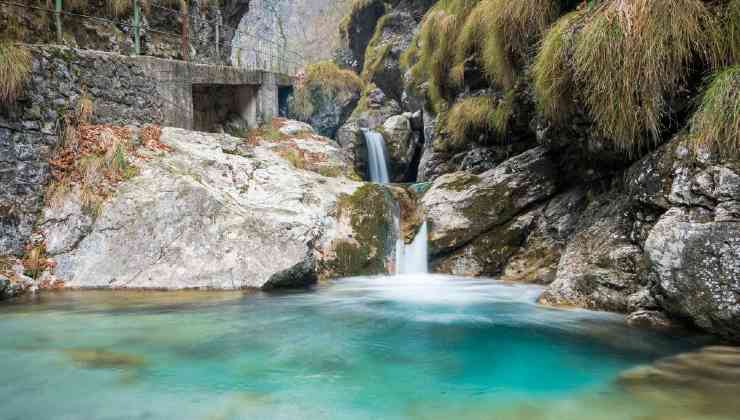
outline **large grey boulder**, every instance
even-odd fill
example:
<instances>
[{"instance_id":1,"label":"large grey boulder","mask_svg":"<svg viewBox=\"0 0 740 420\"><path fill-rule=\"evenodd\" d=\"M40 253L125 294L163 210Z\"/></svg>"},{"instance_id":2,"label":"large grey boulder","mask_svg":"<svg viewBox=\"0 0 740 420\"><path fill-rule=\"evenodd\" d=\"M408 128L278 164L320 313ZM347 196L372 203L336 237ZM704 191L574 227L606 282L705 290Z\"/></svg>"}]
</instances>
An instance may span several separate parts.
<instances>
[{"instance_id":1,"label":"large grey boulder","mask_svg":"<svg viewBox=\"0 0 740 420\"><path fill-rule=\"evenodd\" d=\"M617 194L608 194L597 198L591 203L580 218L573 238L569 241L559 262L555 280L545 291L539 299L541 303L557 306L573 306L626 313L641 309L649 309L655 306L648 291L648 286L641 276L645 269L642 250L634 238L633 230L640 215L629 200Z\"/></svg>"},{"instance_id":2,"label":"large grey boulder","mask_svg":"<svg viewBox=\"0 0 740 420\"><path fill-rule=\"evenodd\" d=\"M652 230L645 244L645 251L657 288L657 294L662 306L672 315L690 320L702 329L721 335L730 340L740 342L740 220L723 221L720 214L700 209L690 209L675 207L666 212Z\"/></svg>"},{"instance_id":3,"label":"large grey boulder","mask_svg":"<svg viewBox=\"0 0 740 420\"><path fill-rule=\"evenodd\" d=\"M85 215L74 192L67 195L63 204L45 209L40 225L48 243L47 253L56 261L55 275L64 280L67 287L140 288L174 289L193 288L234 289L249 287L269 288L304 285L328 277L352 274L346 260L362 260L364 272L375 274L386 271L386 238L381 230L392 226L391 207L379 187L353 181L337 173L323 174L322 166L314 166L313 158L331 156L338 160L342 155L334 142L311 135L304 139L282 139L277 142L261 141L256 146L226 135L207 134L168 128L163 130L161 142L173 149L169 152L149 153L136 163L141 173L119 185L115 194L106 201L97 215ZM363 202L367 197L374 200L370 206ZM374 230L366 228L366 221L372 222Z\"/></svg>"},{"instance_id":4,"label":"large grey boulder","mask_svg":"<svg viewBox=\"0 0 740 420\"><path fill-rule=\"evenodd\" d=\"M382 126L382 132L385 143L388 156L389 171L393 181L398 182L406 182L416 177L415 170L412 166L416 154L420 152L422 145L417 133L412 129L411 114L406 113L393 116L386 120Z\"/></svg>"},{"instance_id":5,"label":"large grey boulder","mask_svg":"<svg viewBox=\"0 0 740 420\"><path fill-rule=\"evenodd\" d=\"M461 172L444 175L436 179L429 190L423 197L421 202L430 224L430 251L434 256L453 251L465 245L478 236L508 222L524 210L552 196L556 191L556 169L550 160L546 148L537 147L510 159L493 169L478 175Z\"/></svg>"}]
</instances>

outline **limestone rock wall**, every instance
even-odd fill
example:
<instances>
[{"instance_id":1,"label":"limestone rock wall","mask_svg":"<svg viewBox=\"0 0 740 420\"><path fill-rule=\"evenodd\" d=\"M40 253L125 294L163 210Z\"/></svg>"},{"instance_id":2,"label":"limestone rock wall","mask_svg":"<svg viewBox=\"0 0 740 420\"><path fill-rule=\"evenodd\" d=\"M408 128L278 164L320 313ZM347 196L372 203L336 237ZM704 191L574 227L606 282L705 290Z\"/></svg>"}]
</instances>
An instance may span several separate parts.
<instances>
[{"instance_id":1,"label":"limestone rock wall","mask_svg":"<svg viewBox=\"0 0 740 420\"><path fill-rule=\"evenodd\" d=\"M99 123L111 123L140 125L161 122L164 98L160 95L155 81L144 67L134 65L118 55L82 52L77 50L53 47L33 47L33 72L22 97L13 104L0 106L0 216L0 255L21 253L40 209L44 187L49 177L48 159L59 142L61 123L66 114L74 111L81 96L91 97L94 105L93 121Z\"/></svg>"}]
</instances>

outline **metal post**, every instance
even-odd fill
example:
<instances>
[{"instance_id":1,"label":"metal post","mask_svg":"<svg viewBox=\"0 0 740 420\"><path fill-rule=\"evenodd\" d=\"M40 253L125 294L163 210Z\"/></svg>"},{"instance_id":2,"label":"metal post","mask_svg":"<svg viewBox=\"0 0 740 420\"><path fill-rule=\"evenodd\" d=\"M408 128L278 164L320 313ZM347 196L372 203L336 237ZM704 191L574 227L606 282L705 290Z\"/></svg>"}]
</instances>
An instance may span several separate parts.
<instances>
[{"instance_id":1,"label":"metal post","mask_svg":"<svg viewBox=\"0 0 740 420\"><path fill-rule=\"evenodd\" d=\"M57 42L62 45L63 42L63 34L61 14L62 8L62 0L55 0L55 11L54 9L56 27L57 35Z\"/></svg>"},{"instance_id":2,"label":"metal post","mask_svg":"<svg viewBox=\"0 0 740 420\"><path fill-rule=\"evenodd\" d=\"M216 51L216 56L219 63L220 63L221 58L220 47L220 34L221 20L222 18L220 13L219 12L215 25L215 29Z\"/></svg>"},{"instance_id":3,"label":"metal post","mask_svg":"<svg viewBox=\"0 0 740 420\"><path fill-rule=\"evenodd\" d=\"M189 11L188 0L180 0L181 10L181 49L182 59L185 61L190 61L189 52Z\"/></svg>"},{"instance_id":4,"label":"metal post","mask_svg":"<svg viewBox=\"0 0 740 420\"><path fill-rule=\"evenodd\" d=\"M135 55L141 55L140 34L140 29L141 25L140 12L139 0L133 0L134 18L134 33Z\"/></svg>"}]
</instances>

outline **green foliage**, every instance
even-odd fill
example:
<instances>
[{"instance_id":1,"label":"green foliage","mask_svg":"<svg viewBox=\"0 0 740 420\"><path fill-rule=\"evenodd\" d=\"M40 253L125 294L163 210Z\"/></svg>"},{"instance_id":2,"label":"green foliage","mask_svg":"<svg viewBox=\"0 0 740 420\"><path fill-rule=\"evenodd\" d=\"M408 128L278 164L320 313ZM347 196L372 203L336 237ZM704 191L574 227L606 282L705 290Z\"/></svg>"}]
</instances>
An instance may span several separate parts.
<instances>
[{"instance_id":1,"label":"green foliage","mask_svg":"<svg viewBox=\"0 0 740 420\"><path fill-rule=\"evenodd\" d=\"M616 149L632 154L660 141L664 122L671 112L667 105L671 95L684 85L699 61L711 66L720 61L722 54L720 22L709 6L700 0L653 1L649 0L620 1L612 0L598 4L579 14L563 17L546 37L534 65L535 86L541 109L553 120L563 119L561 104L567 103L570 88L575 85L579 98L586 106L594 122L597 133L613 141Z\"/></svg>"},{"instance_id":2,"label":"green foliage","mask_svg":"<svg viewBox=\"0 0 740 420\"><path fill-rule=\"evenodd\" d=\"M364 64L361 77L366 84L372 82L374 75L378 72L382 65L383 61L388 55L392 48L392 44L382 42L382 34L387 24L388 20L387 16L383 16L378 21L373 37L370 41L365 51L365 55Z\"/></svg>"},{"instance_id":3,"label":"green foliage","mask_svg":"<svg viewBox=\"0 0 740 420\"><path fill-rule=\"evenodd\" d=\"M447 135L444 141L439 143L440 147L447 150L455 150L463 147L467 141L476 139L481 135L494 138L500 141L504 138L507 129L513 112L513 94L510 90L504 98L499 99L488 96L470 97L457 101L444 116L442 121Z\"/></svg>"},{"instance_id":4,"label":"green foliage","mask_svg":"<svg viewBox=\"0 0 740 420\"><path fill-rule=\"evenodd\" d=\"M724 18L724 32L723 37L727 44L729 59L735 64L740 64L740 0L730 0L725 11Z\"/></svg>"},{"instance_id":5,"label":"green foliage","mask_svg":"<svg viewBox=\"0 0 740 420\"><path fill-rule=\"evenodd\" d=\"M25 47L19 46L9 41L0 41L0 103L11 103L15 101L22 91L25 82L29 79L32 68L32 58L31 54Z\"/></svg>"},{"instance_id":6,"label":"green foliage","mask_svg":"<svg viewBox=\"0 0 740 420\"><path fill-rule=\"evenodd\" d=\"M532 72L534 88L537 93L537 102L538 110L552 120L561 121L570 114L573 94L574 84L570 75L570 69L568 61L568 52L572 50L573 36L573 25L583 13L576 11L564 16L549 30L544 38L531 70Z\"/></svg>"},{"instance_id":7,"label":"green foliage","mask_svg":"<svg viewBox=\"0 0 740 420\"><path fill-rule=\"evenodd\" d=\"M709 84L701 99L701 105L691 120L692 130L692 137L695 141L697 146L704 146L718 152L726 159L740 159L740 64L725 69L713 75Z\"/></svg>"},{"instance_id":8,"label":"green foliage","mask_svg":"<svg viewBox=\"0 0 740 420\"><path fill-rule=\"evenodd\" d=\"M333 101L340 96L347 95L353 96L362 91L363 82L353 71L341 69L330 61L323 61L306 67L304 79L296 86L291 106L291 112L302 119L307 119L312 115L316 107L325 101Z\"/></svg>"}]
</instances>

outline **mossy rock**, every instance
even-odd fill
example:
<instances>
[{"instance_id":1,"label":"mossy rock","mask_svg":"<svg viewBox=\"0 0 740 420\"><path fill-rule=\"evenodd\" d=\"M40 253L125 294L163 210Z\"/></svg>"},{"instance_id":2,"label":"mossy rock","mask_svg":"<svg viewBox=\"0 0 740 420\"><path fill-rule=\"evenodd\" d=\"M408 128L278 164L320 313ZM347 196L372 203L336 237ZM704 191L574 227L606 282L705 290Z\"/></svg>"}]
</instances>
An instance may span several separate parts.
<instances>
[{"instance_id":1,"label":"mossy rock","mask_svg":"<svg viewBox=\"0 0 740 420\"><path fill-rule=\"evenodd\" d=\"M333 277L382 274L387 272L387 260L394 250L395 234L393 230L393 199L389 190L381 185L367 183L358 188L353 194L340 196L337 202L336 212L339 223L348 223L352 230L352 234L348 237L336 240L333 246L337 258L325 264L323 277Z\"/></svg>"}]
</instances>

